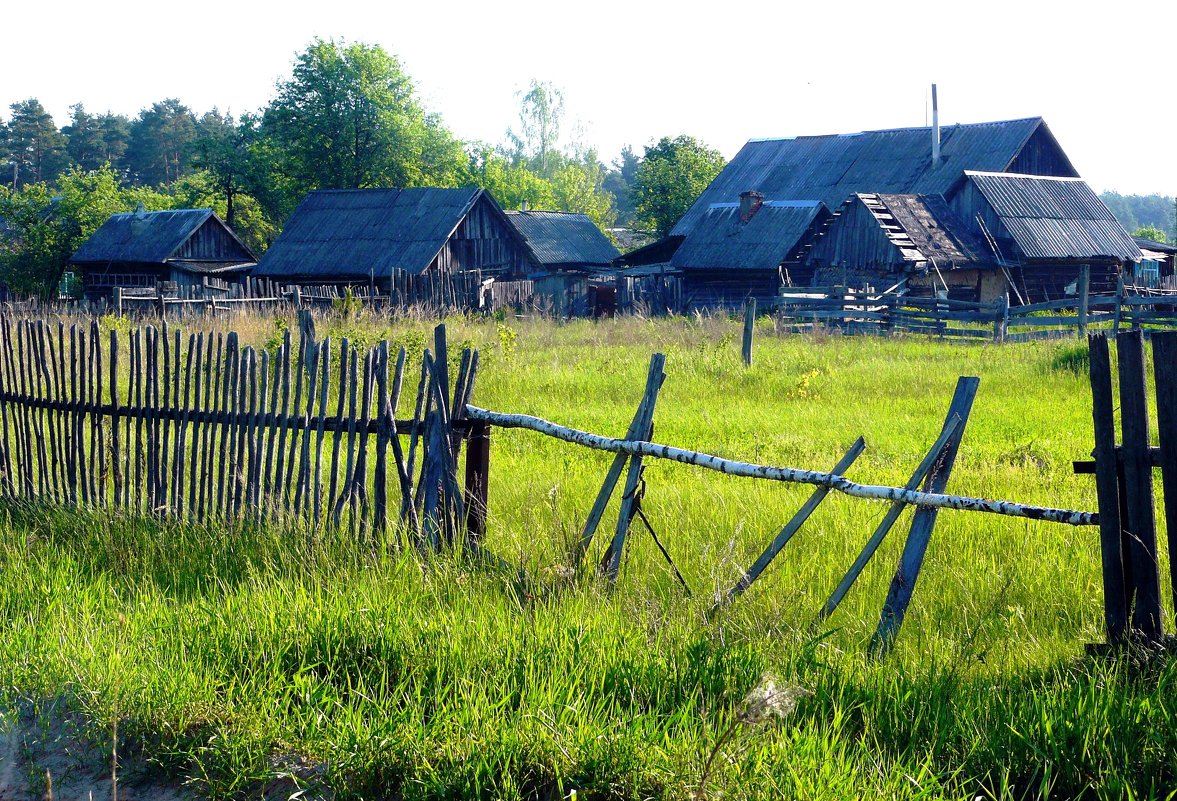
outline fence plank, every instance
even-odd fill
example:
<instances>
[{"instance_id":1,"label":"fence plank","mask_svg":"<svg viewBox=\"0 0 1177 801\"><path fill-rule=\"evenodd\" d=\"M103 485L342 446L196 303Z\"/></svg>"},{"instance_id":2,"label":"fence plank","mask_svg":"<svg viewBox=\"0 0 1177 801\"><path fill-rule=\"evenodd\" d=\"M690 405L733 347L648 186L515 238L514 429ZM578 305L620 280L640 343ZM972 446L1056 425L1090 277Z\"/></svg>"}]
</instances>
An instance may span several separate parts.
<instances>
[{"instance_id":1,"label":"fence plank","mask_svg":"<svg viewBox=\"0 0 1177 801\"><path fill-rule=\"evenodd\" d=\"M1130 589L1135 589L1132 623L1133 630L1147 639L1158 639L1163 633L1160 596L1150 446L1143 332L1137 330L1123 332L1117 339L1122 440L1121 457L1123 463L1128 516L1127 527L1133 584Z\"/></svg>"},{"instance_id":2,"label":"fence plank","mask_svg":"<svg viewBox=\"0 0 1177 801\"><path fill-rule=\"evenodd\" d=\"M857 579L907 505L901 502L895 502L878 525L854 562L817 616L819 623L833 613ZM904 489L915 490L941 457L945 447L958 430L962 419L954 414L949 416L938 438L907 482Z\"/></svg>"},{"instance_id":3,"label":"fence plank","mask_svg":"<svg viewBox=\"0 0 1177 801\"><path fill-rule=\"evenodd\" d=\"M1156 334L1152 337L1156 388L1157 420L1161 458L1162 481L1169 559L1171 590L1175 610L1177 610L1177 556L1177 331Z\"/></svg>"},{"instance_id":4,"label":"fence plank","mask_svg":"<svg viewBox=\"0 0 1177 801\"><path fill-rule=\"evenodd\" d=\"M938 514L936 507L921 507L915 514L896 573L893 577L871 648L876 655L884 655L890 648L901 626L911 599ZM979 377L960 377L948 412L949 416L958 416L962 421L958 430L945 446L942 458L928 476L925 485L926 492L939 493L945 489L959 449L979 384Z\"/></svg>"},{"instance_id":5,"label":"fence plank","mask_svg":"<svg viewBox=\"0 0 1177 801\"><path fill-rule=\"evenodd\" d=\"M815 490L798 511L785 525L770 544L751 567L745 572L738 582L727 591L725 599L720 603L729 603L741 595L750 587L790 540L800 529L830 492L830 487L820 487ZM843 476L865 449L866 444L861 436L831 470L832 475ZM722 604L716 603L716 609Z\"/></svg>"}]
</instances>

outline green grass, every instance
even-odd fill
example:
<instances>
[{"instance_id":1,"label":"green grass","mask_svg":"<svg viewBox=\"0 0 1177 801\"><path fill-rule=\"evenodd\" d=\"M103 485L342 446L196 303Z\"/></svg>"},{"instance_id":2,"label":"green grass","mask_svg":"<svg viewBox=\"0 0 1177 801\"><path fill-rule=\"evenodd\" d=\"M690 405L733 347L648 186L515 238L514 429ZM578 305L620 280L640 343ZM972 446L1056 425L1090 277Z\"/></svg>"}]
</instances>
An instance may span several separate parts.
<instances>
[{"instance_id":1,"label":"green grass","mask_svg":"<svg viewBox=\"0 0 1177 801\"><path fill-rule=\"evenodd\" d=\"M635 528L616 592L589 576L567 579L568 554L611 458L516 430L493 435L488 545L512 570L442 556L424 563L378 545L362 552L342 535L244 527L203 527L49 508L7 508L0 532L0 685L7 702L54 699L80 714L99 749L118 719L122 753L141 753L168 774L211 797L249 797L297 763L315 766L298 774L344 798L561 798L689 798L718 736L738 714L744 697L766 673L814 692L786 719L743 729L725 746L703 791L708 798L1168 798L1177 786L1177 667L1163 655L1110 664L1082 656L1084 643L1101 640L1102 610L1097 531L951 511L942 511L896 652L878 664L865 656L910 517L906 514L837 613L818 629L811 620L888 507L832 494L747 595L713 619L705 615L717 590L732 585L812 490L738 479L676 464L649 463L644 509L694 591L686 598L647 535ZM949 490L967 494L1094 511L1094 483L1069 468L1091 451L1090 393L1074 347L1059 344L949 345L918 339L776 337L761 328L752 369L740 364L734 320L640 321L598 322L450 321L450 345L468 341L484 353L475 402L503 411L525 412L604 434L622 435L640 398L649 355L665 352L668 376L655 417L656 440L753 462L826 470L861 433L869 446L848 475L864 483L903 483L937 435L958 375L981 375L981 387ZM319 331L390 337L420 356L429 324L323 322ZM268 321L242 318L238 327L249 343L262 346L275 329ZM596 559L616 520L616 499L588 558ZM524 590L512 580L517 569L530 576Z\"/></svg>"}]
</instances>

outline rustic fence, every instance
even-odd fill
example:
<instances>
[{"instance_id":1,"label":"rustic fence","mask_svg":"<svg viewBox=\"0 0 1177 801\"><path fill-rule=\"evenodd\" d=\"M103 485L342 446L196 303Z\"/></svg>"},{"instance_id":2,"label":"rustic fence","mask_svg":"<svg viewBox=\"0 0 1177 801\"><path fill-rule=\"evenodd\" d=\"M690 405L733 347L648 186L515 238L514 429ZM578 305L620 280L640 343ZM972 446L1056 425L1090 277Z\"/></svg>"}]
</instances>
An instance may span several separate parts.
<instances>
[{"instance_id":1,"label":"rustic fence","mask_svg":"<svg viewBox=\"0 0 1177 801\"><path fill-rule=\"evenodd\" d=\"M1154 643L1164 639L1164 613L1154 496L1154 470L1160 468L1166 524L1172 601L1177 611L1177 479L1177 331L1161 332L1152 336L1156 407L1159 447L1151 446L1145 346L1142 331L1123 333L1115 341L1118 374L1114 382L1109 341L1103 333L1090 336L1089 344L1095 444L1093 461L1075 462L1075 472L1094 474L1098 496L1106 632L1110 646L1136 642ZM1117 446L1115 408L1119 399L1121 443Z\"/></svg>"},{"instance_id":2,"label":"rustic fence","mask_svg":"<svg viewBox=\"0 0 1177 801\"><path fill-rule=\"evenodd\" d=\"M1009 306L1006 298L987 303L941 298L922 298L827 287L787 290L781 295L774 312L779 323L786 330L836 329L849 334L914 333L959 340L1014 342L1037 339L1086 336L1089 329L1104 328L1114 333L1127 329L1156 330L1177 329L1177 293L1120 285L1113 295L1083 295L1019 306Z\"/></svg>"},{"instance_id":3,"label":"rustic fence","mask_svg":"<svg viewBox=\"0 0 1177 801\"><path fill-rule=\"evenodd\" d=\"M236 333L183 333L165 322L124 331L103 331L96 320L84 325L0 318L0 493L10 500L41 500L93 508L108 507L196 521L251 519L261 522L298 522L314 530L327 525L348 527L363 540L388 531L405 532L420 547L435 547L484 528L485 466L473 461L464 489L457 485L457 463L463 441L485 435L485 429L462 420L478 371L477 353L463 351L451 386L444 325L436 328L433 352L425 350L411 419L396 419L406 375L406 351L391 355L387 341L370 348L357 348L347 340L315 339L310 315L304 315L297 343L288 332L273 352L242 345ZM486 449L477 445L467 451L476 460Z\"/></svg>"},{"instance_id":4,"label":"rustic fence","mask_svg":"<svg viewBox=\"0 0 1177 801\"><path fill-rule=\"evenodd\" d=\"M860 437L828 472L753 464L652 442L653 417L666 366L660 353L651 360L644 395L623 438L604 437L535 418L483 409L471 403L479 364L477 351L465 350L450 363L444 324L434 330L433 349L423 352L411 417L397 418L409 369L404 349L393 355L387 342L359 349L347 340L316 339L312 317L303 313L297 339L289 332L273 350L243 346L236 333L183 332L165 322L124 330L103 330L98 320L72 325L0 316L0 495L10 501L41 501L190 520L296 524L311 533L330 527L351 531L359 540L437 550L461 544L483 554L492 427L523 428L615 455L586 518L574 555L579 569L624 475L617 522L600 558L599 573L612 580L619 573L632 523L640 520L687 591L688 585L644 510L644 459L667 459L741 477L812 485L813 493L768 542L761 556L716 600L715 611L747 592L832 491L891 504L815 620L821 621L836 609L907 507L915 510L873 642L876 653L886 653L898 633L915 587L940 508L992 513L1080 526L1101 526L1106 618L1111 643L1163 636L1151 470L1161 467L1171 552L1177 541L1177 331L1155 336L1160 448L1149 447L1143 333L1129 332L1120 337L1119 381L1123 445L1116 446L1109 348L1102 334L1090 339L1096 449L1094 463L1076 463L1077 471L1095 473L1100 514L945 494L980 379L960 378L939 436L903 487L860 484L845 477L866 446Z\"/></svg>"}]
</instances>

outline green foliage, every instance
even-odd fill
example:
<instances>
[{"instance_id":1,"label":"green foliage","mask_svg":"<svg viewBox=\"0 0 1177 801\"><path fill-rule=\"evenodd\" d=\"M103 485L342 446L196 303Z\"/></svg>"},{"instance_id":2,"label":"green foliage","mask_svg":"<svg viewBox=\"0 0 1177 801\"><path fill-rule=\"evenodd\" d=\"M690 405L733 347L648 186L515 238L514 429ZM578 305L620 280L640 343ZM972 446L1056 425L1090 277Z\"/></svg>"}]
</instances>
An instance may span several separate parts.
<instances>
[{"instance_id":1,"label":"green foliage","mask_svg":"<svg viewBox=\"0 0 1177 801\"><path fill-rule=\"evenodd\" d=\"M1150 225L1144 225L1133 230L1131 236L1146 239L1153 242L1164 243L1168 241L1166 233L1158 227Z\"/></svg>"},{"instance_id":2,"label":"green foliage","mask_svg":"<svg viewBox=\"0 0 1177 801\"><path fill-rule=\"evenodd\" d=\"M1070 371L1080 375L1087 375L1090 363L1090 354L1089 347L1085 344L1062 347L1057 352L1052 361L1052 369Z\"/></svg>"},{"instance_id":3,"label":"green foliage","mask_svg":"<svg viewBox=\"0 0 1177 801\"><path fill-rule=\"evenodd\" d=\"M499 346L499 351L504 360L509 361L513 360L516 354L518 339L518 335L515 329L503 322L497 322L495 327Z\"/></svg>"},{"instance_id":4,"label":"green foliage","mask_svg":"<svg viewBox=\"0 0 1177 801\"><path fill-rule=\"evenodd\" d=\"M564 111L563 93L553 84L532 79L529 90L525 93L519 91L516 96L520 99L520 125L518 131L509 128L507 135L512 147L512 162L517 165L524 165L543 178L553 178L556 169L563 160L559 148L560 132Z\"/></svg>"},{"instance_id":5,"label":"green foliage","mask_svg":"<svg viewBox=\"0 0 1177 801\"><path fill-rule=\"evenodd\" d=\"M59 178L60 188L56 193L45 183L28 184L15 191L0 187L0 217L6 220L9 230L0 246L0 279L16 291L47 296L55 293L66 263L72 254L112 213L128 210L113 171L106 169L88 172L72 169Z\"/></svg>"},{"instance_id":6,"label":"green foliage","mask_svg":"<svg viewBox=\"0 0 1177 801\"><path fill-rule=\"evenodd\" d=\"M332 301L332 310L343 320L347 322L353 322L361 318L364 314L365 310L364 305L362 300L355 296L351 287L346 287L344 295Z\"/></svg>"},{"instance_id":7,"label":"green foliage","mask_svg":"<svg viewBox=\"0 0 1177 801\"><path fill-rule=\"evenodd\" d=\"M307 190L319 188L358 188L383 186L452 185L465 168L465 154L437 117L425 113L415 95L413 84L398 60L379 46L317 39L297 57L291 77L280 82L277 96L265 110L260 133L270 141L262 151L273 163L277 174L290 180L286 190L299 199Z\"/></svg>"},{"instance_id":8,"label":"green foliage","mask_svg":"<svg viewBox=\"0 0 1177 801\"><path fill-rule=\"evenodd\" d=\"M721 154L689 136L681 135L675 138L664 137L654 145L646 147L644 156L636 170L632 184L632 199L638 224L663 236L667 234L724 166L725 162Z\"/></svg>"},{"instance_id":9,"label":"green foliage","mask_svg":"<svg viewBox=\"0 0 1177 801\"><path fill-rule=\"evenodd\" d=\"M0 180L17 190L27 184L54 181L60 172L67 164L66 139L57 128L51 116L35 98L11 104L11 116L7 125L0 129L4 134L0 149L13 166L7 166Z\"/></svg>"},{"instance_id":10,"label":"green foliage","mask_svg":"<svg viewBox=\"0 0 1177 801\"><path fill-rule=\"evenodd\" d=\"M153 104L150 108L144 109L131 124L129 142L124 156L130 178L135 184L155 186L177 180L191 170L198 129L197 121L192 111L174 97Z\"/></svg>"},{"instance_id":11,"label":"green foliage","mask_svg":"<svg viewBox=\"0 0 1177 801\"><path fill-rule=\"evenodd\" d=\"M1168 241L1177 241L1177 225L1175 199L1157 194L1149 195L1122 195L1115 192L1105 191L1099 196L1127 230L1132 231L1141 227L1150 227L1158 229L1165 233Z\"/></svg>"}]
</instances>

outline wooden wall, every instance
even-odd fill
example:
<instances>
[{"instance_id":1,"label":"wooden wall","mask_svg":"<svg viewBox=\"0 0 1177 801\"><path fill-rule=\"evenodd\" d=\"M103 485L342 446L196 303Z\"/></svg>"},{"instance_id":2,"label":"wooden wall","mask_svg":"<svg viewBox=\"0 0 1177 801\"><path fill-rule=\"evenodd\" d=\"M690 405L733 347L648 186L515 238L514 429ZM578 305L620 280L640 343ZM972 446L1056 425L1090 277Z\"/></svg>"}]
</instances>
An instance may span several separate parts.
<instances>
[{"instance_id":1,"label":"wooden wall","mask_svg":"<svg viewBox=\"0 0 1177 801\"><path fill-rule=\"evenodd\" d=\"M210 218L188 238L172 256L171 258L196 260L237 262L252 261L254 257L241 246L216 219Z\"/></svg>"},{"instance_id":2,"label":"wooden wall","mask_svg":"<svg viewBox=\"0 0 1177 801\"><path fill-rule=\"evenodd\" d=\"M500 275L522 277L535 268L526 249L519 242L509 224L498 215L485 197L480 197L468 214L459 224L441 251L430 266L429 271L435 270L448 274L477 270L488 276Z\"/></svg>"},{"instance_id":3,"label":"wooden wall","mask_svg":"<svg viewBox=\"0 0 1177 801\"><path fill-rule=\"evenodd\" d=\"M1069 166L1065 155L1041 126L1032 136L1017 157L1005 171L1011 173L1063 177L1079 177L1075 171Z\"/></svg>"}]
</instances>

